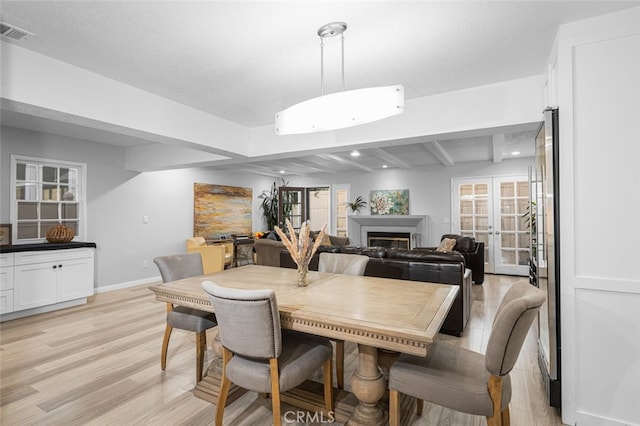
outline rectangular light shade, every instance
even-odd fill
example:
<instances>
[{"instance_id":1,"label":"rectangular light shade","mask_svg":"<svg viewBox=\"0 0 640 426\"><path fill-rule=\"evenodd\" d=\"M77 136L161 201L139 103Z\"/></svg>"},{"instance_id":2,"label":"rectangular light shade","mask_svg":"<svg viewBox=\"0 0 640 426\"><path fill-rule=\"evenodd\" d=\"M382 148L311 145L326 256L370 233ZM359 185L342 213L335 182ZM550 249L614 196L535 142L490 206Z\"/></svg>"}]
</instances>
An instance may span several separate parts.
<instances>
[{"instance_id":1,"label":"rectangular light shade","mask_svg":"<svg viewBox=\"0 0 640 426\"><path fill-rule=\"evenodd\" d=\"M339 92L314 98L294 105L287 109L277 113L275 117L275 129L277 135L282 135L308 133L346 128L383 119L404 112L404 90L402 85L368 88Z\"/></svg>"}]
</instances>

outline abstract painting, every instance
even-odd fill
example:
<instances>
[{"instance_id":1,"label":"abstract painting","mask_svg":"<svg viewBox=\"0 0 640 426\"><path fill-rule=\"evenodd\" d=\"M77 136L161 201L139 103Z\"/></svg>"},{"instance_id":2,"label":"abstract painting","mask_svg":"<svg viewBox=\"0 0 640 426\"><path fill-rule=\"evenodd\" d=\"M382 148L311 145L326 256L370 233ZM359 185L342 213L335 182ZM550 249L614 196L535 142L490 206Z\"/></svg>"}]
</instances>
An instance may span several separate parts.
<instances>
[{"instance_id":1,"label":"abstract painting","mask_svg":"<svg viewBox=\"0 0 640 426\"><path fill-rule=\"evenodd\" d=\"M370 193L370 199L371 215L409 215L409 190L405 189L406 190L372 190Z\"/></svg>"},{"instance_id":2,"label":"abstract painting","mask_svg":"<svg viewBox=\"0 0 640 426\"><path fill-rule=\"evenodd\" d=\"M236 234L250 234L252 230L252 189L248 188L198 183L194 183L194 236L201 236L207 238L215 238L221 235Z\"/></svg>"}]
</instances>

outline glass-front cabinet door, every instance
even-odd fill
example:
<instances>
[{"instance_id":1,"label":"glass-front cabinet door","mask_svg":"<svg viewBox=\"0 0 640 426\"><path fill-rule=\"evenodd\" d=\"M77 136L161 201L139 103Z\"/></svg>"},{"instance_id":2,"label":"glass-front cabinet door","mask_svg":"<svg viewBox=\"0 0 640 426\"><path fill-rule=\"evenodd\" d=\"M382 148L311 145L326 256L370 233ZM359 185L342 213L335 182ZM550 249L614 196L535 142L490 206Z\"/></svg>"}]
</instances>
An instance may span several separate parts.
<instances>
[{"instance_id":1,"label":"glass-front cabinet door","mask_svg":"<svg viewBox=\"0 0 640 426\"><path fill-rule=\"evenodd\" d=\"M62 164L50 164L34 161L17 159L14 165L15 174L13 178L15 183L15 211L16 241L25 242L44 239L48 229L60 223L72 229L76 235L80 235L80 213L81 201L80 180L81 172L79 167L69 166Z\"/></svg>"}]
</instances>

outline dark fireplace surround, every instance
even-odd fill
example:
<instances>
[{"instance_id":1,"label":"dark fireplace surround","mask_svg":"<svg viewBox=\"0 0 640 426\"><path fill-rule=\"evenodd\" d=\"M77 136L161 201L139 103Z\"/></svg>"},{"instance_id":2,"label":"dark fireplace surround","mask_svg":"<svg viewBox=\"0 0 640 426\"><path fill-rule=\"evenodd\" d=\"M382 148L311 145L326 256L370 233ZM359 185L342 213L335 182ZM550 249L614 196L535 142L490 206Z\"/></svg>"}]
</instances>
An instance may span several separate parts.
<instances>
[{"instance_id":1,"label":"dark fireplace surround","mask_svg":"<svg viewBox=\"0 0 640 426\"><path fill-rule=\"evenodd\" d=\"M411 249L411 233L405 232L367 232L367 247L374 247L397 248L407 249Z\"/></svg>"}]
</instances>

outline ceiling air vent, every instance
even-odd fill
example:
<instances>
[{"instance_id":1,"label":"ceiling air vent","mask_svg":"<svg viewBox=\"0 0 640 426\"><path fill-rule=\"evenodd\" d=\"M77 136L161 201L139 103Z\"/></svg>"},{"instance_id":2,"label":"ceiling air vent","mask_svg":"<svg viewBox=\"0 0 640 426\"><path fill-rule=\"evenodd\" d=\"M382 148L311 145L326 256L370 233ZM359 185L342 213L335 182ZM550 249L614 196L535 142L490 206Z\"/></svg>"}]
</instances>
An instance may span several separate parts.
<instances>
[{"instance_id":1,"label":"ceiling air vent","mask_svg":"<svg viewBox=\"0 0 640 426\"><path fill-rule=\"evenodd\" d=\"M0 21L0 34L2 37L6 37L13 40L20 40L27 36L34 36L35 34L6 23Z\"/></svg>"}]
</instances>

